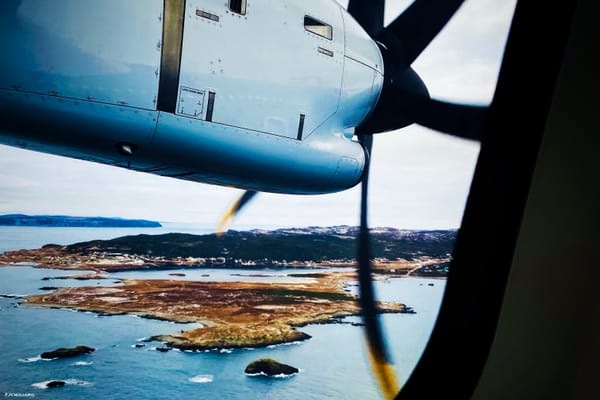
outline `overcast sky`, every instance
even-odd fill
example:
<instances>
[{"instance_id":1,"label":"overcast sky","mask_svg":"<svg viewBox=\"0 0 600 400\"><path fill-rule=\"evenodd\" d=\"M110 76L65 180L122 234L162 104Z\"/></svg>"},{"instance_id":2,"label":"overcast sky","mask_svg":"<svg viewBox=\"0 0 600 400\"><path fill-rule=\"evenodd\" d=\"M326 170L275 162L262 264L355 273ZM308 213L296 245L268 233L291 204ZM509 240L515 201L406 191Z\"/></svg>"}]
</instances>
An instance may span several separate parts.
<instances>
[{"instance_id":1,"label":"overcast sky","mask_svg":"<svg viewBox=\"0 0 600 400\"><path fill-rule=\"evenodd\" d=\"M228 206L241 194L240 190L176 180L103 165L0 146L0 213L59 214L90 216L116 216L206 225L217 221ZM448 137L418 126L413 126L375 137L370 185L370 225L414 229L459 228L479 149L478 143ZM426 83L433 98L487 105L492 99L500 63L514 7L514 1L468 0L442 32L412 65ZM271 226L280 227L319 225L358 224L359 190L355 188L338 194L315 196L297 196L261 193L239 216L232 227ZM386 20L391 21L410 1L387 1Z\"/></svg>"}]
</instances>

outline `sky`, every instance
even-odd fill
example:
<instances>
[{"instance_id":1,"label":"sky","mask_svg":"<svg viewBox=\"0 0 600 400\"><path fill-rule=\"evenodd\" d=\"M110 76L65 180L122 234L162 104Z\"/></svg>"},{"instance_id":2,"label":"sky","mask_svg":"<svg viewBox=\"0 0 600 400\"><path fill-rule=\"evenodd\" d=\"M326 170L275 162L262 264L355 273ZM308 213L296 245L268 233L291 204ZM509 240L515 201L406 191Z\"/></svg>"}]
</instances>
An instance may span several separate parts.
<instances>
[{"instance_id":1,"label":"sky","mask_svg":"<svg viewBox=\"0 0 600 400\"><path fill-rule=\"evenodd\" d=\"M15 213L94 216L114 216L203 225L215 224L232 202L242 194L241 190L177 180L94 163L23 150L0 145L0 214ZM396 131L377 135L374 142L369 191L369 220L371 226L386 226L404 229L446 229L459 227L479 151L479 143L450 137L416 125ZM413 67L425 82L432 97L445 100L475 104L489 104L492 98L514 7L515 1L467 0L444 29L414 63ZM340 193L314 196L298 196L262 193L241 212L230 228L354 225L358 225L360 191L357 187ZM403 0L386 2L386 24L411 2Z\"/></svg>"}]
</instances>

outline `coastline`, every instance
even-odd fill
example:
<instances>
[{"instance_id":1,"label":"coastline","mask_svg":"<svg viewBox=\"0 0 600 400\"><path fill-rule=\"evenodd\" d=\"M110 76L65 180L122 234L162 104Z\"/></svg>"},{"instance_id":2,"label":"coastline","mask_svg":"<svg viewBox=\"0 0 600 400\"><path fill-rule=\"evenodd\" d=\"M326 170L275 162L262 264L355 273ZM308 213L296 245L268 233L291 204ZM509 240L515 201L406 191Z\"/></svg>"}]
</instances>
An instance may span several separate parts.
<instances>
[{"instance_id":1,"label":"coastline","mask_svg":"<svg viewBox=\"0 0 600 400\"><path fill-rule=\"evenodd\" d=\"M309 339L309 335L297 329L308 324L323 323L337 323L340 318L361 314L356 296L347 293L347 282L356 280L355 274L346 272L325 272L305 283L215 282L180 281L176 280L124 280L122 285L106 287L71 287L59 289L53 292L27 296L25 305L93 312L103 315L136 315L143 318L157 319L182 323L200 323L203 327L174 333L156 335L152 338L179 350L199 350L265 347L271 345L294 342ZM384 313L411 313L412 309L401 303L378 302L379 312Z\"/></svg>"},{"instance_id":2,"label":"coastline","mask_svg":"<svg viewBox=\"0 0 600 400\"><path fill-rule=\"evenodd\" d=\"M181 336L181 330L190 331L217 321L193 317L192 323L178 324L179 315L111 310L112 302L94 312L57 302L56 309L26 303L25 299L3 299L1 314L8 329L3 330L5 364L14 366L5 375L8 388L18 384L29 388L32 383L51 379L64 380L73 376L83 379L94 386L71 386L63 390L47 391L40 395L60 396L67 391L77 392L78 397L89 397L91 389L99 397L112 398L131 382L134 398L154 393L161 397L188 397L197 396L199 388L207 397L217 397L224 392L233 391L243 397L253 398L264 388L284 399L297 385L314 387L314 399L325 397L333 391L343 397L375 398L377 389L371 387L368 365L363 365L364 330L360 316L332 316L292 326L294 332L302 332L312 337L294 341L292 337L279 341L272 335L270 342L261 341L241 348L223 346L193 345L188 340L175 344L175 336ZM187 265L188 259L162 267L134 264L139 257L162 256L151 246L152 254L136 249L126 249L126 243L113 250L104 245L100 250L108 249L101 263L87 265L78 260L74 251L60 255L53 261L54 265L35 262L0 269L4 284L1 293L50 294L55 291L41 287L120 286L123 279L138 280L158 279L187 281L307 282L329 270L350 273L342 289L356 296L358 289L353 273L354 265L349 258L342 268L334 268L331 258L322 264L308 261L297 268L290 265L294 260L290 254L286 265L280 257L271 265L249 265L213 266ZM398 347L393 354L403 354L402 362L396 366L406 376L405 366L416 360L434 317L434 305L445 285L431 280L394 278L405 277L401 265L384 264L385 259L379 258L374 263L390 273L376 273L374 277L379 299L414 305L417 315L381 314L387 333L398 339L389 343ZM260 357L273 357L301 368L300 377L275 386L262 379L249 379L242 372L244 366ZM69 228L63 238L62 231L48 229L21 229L15 239L28 236L38 241L11 241L12 230L7 228L7 251L22 248L40 248L44 242L65 245L82 241ZM46 350L83 343L99 349L99 353L85 357L91 366L81 367L69 362L48 362L24 363L16 360L31 358ZM307 256L318 261L326 242L316 241ZM199 387L193 377L211 375L210 384ZM84 240L95 240L94 233L81 230ZM417 266L421 259L409 258L405 265ZM109 234L97 229L100 240L108 239ZM92 275L86 280L84 275L96 272L102 275ZM127 262L119 266L119 255ZM262 257L272 256L267 248ZM384 254L395 262L394 254ZM422 255L435 255L423 249ZM276 319L283 317L271 310ZM226 244L234 258L233 248ZM108 365L106 359L115 360ZM99 297L114 296L108 293Z\"/></svg>"},{"instance_id":3,"label":"coastline","mask_svg":"<svg viewBox=\"0 0 600 400\"><path fill-rule=\"evenodd\" d=\"M272 345L260 348L230 349L212 349L201 351L170 349L159 341L147 342L152 336L194 329L197 324L180 324L125 314L106 317L90 312L30 306L18 299L19 307L10 306L14 300L4 299L0 313L7 326L10 321L16 322L19 329L3 329L3 359L6 365L15 365L5 376L9 386L20 385L28 387L34 382L75 377L91 382L95 386L67 388L78 391L78 398L89 397L93 388L93 394L106 398L114 398L114 393L120 393L120 386L136 382L137 397L145 397L149 393L160 393L160 397L172 397L170 390L173 385L179 396L194 397L200 388L208 397L217 397L222 391L243 389L244 397L253 398L257 392L270 383L264 380L250 380L243 373L243 367L253 360L263 357L271 357L301 368L301 385L317 385L314 400L325 397L332 391L343 397L375 398L377 390L371 388L368 365L363 363L364 328L360 326L360 317L345 317L338 321L311 324L297 329L313 336L309 340ZM402 354L402 360L396 364L400 375L407 376L419 356L430 329L445 282L419 278L411 279L392 278L387 282L380 281L375 283L379 297L384 300L401 302L415 308L417 315L393 314L380 315L387 335L391 335L392 354ZM24 363L16 360L34 357L44 351L63 346L69 347L80 343L99 349L94 355L86 356L85 361L94 361L92 366L80 367L68 362L44 362ZM65 272L31 268L12 268L3 272L0 267L7 294L11 288L24 287L18 293L44 293L37 290L41 277L66 274ZM206 374L214 375L214 382L203 387L188 384L188 378ZM277 397L287 398L290 391L300 381L277 384ZM128 273L127 277L168 276L167 272L149 273ZM97 281L60 281L60 285L97 285ZM206 272L216 279L237 272L230 270L223 274L213 269ZM165 391L165 383L143 378L149 376L164 376L169 389ZM106 359L116 359L116 364L105 364ZM357 289L351 281L349 287L355 295ZM103 286L113 284L109 280L99 284ZM27 278L27 286L22 286L23 278ZM62 391L56 390L55 395L61 396ZM117 372L120 379L111 378ZM35 378L34 374L41 374L42 378ZM436 286L427 287L432 281ZM292 269L285 273L296 273Z\"/></svg>"},{"instance_id":4,"label":"coastline","mask_svg":"<svg viewBox=\"0 0 600 400\"><path fill-rule=\"evenodd\" d=\"M155 235L141 234L105 240L94 240L66 245L47 244L37 249L12 250L0 254L0 265L21 262L35 262L39 267L75 270L80 269L103 271L147 270L193 268L232 268L251 269L274 268L356 268L356 255L355 228L344 226L324 228L315 227L282 229L271 231L254 230L241 232L231 231L221 237L214 234L195 235L180 233L171 233ZM397 275L412 274L443 275L447 273L456 231L406 231L389 228L379 228L373 231L373 268L377 273Z\"/></svg>"},{"instance_id":5,"label":"coastline","mask_svg":"<svg viewBox=\"0 0 600 400\"><path fill-rule=\"evenodd\" d=\"M51 292L27 296L25 304L98 313L102 315L134 315L145 318L185 323L201 323L201 328L157 335L153 337L171 347L183 350L198 350L234 348L253 348L305 340L311 337L297 328L310 324L337 323L343 317L361 315L358 297L349 293L357 281L355 260L348 256L351 233L330 232L326 234L312 228L301 232L234 232L226 238L218 238L213 235L193 235L171 234L154 236L142 235L77 243L72 245L45 245L38 249L10 251L0 254L0 265L26 265L42 269L55 269L74 272L66 276L42 278L45 280L58 279L99 280L109 278L108 273L147 271L180 271L158 279L132 279L114 278L116 286L81 286L62 288L44 287ZM450 240L452 233L435 233L433 240L430 233L412 233L405 238L399 230L389 230L378 242L384 254L408 254L401 248L389 253L399 240L405 240L406 248L420 249L408 259L377 257L372 262L375 280L384 280L394 277L422 276L444 278L451 259L437 240ZM275 282L270 281L270 275L263 272L231 274L240 278L215 281L198 278L198 272L209 268L215 270L268 270L286 269L291 282L281 282L281 275L273 275ZM379 313L414 313L413 309L401 303L378 302ZM247 244L259 240L267 241L262 252ZM266 278L256 282L248 277Z\"/></svg>"}]
</instances>

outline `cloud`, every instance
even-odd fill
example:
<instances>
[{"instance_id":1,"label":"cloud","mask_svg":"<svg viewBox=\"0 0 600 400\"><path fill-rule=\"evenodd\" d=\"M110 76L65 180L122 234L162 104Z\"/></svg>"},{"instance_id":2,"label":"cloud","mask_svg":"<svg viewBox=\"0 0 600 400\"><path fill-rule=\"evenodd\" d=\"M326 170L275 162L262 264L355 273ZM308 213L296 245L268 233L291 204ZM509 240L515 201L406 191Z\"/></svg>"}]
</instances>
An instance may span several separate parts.
<instances>
[{"instance_id":1,"label":"cloud","mask_svg":"<svg viewBox=\"0 0 600 400\"><path fill-rule=\"evenodd\" d=\"M489 103L493 96L510 24L516 1L470 0L465 2L441 32L415 62L412 66L424 79L432 96L437 98L460 102Z\"/></svg>"}]
</instances>

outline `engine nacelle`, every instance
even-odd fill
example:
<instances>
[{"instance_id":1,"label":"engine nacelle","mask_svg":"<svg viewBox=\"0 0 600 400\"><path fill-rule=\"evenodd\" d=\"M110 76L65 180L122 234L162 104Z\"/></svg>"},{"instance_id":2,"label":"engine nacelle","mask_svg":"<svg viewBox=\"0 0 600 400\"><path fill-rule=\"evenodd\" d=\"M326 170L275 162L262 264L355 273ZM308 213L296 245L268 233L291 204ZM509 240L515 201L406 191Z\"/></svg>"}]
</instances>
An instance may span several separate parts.
<instances>
[{"instance_id":1,"label":"engine nacelle","mask_svg":"<svg viewBox=\"0 0 600 400\"><path fill-rule=\"evenodd\" d=\"M352 129L365 119L377 101L383 80L383 63L378 48L346 11L334 1L304 0L229 1L217 0L140 0L136 1L100 0L94 2L25 0L0 3L0 143L61 155L105 163L166 176L257 190L290 193L326 193L347 189L359 182L366 161L360 144L351 140Z\"/></svg>"}]
</instances>

